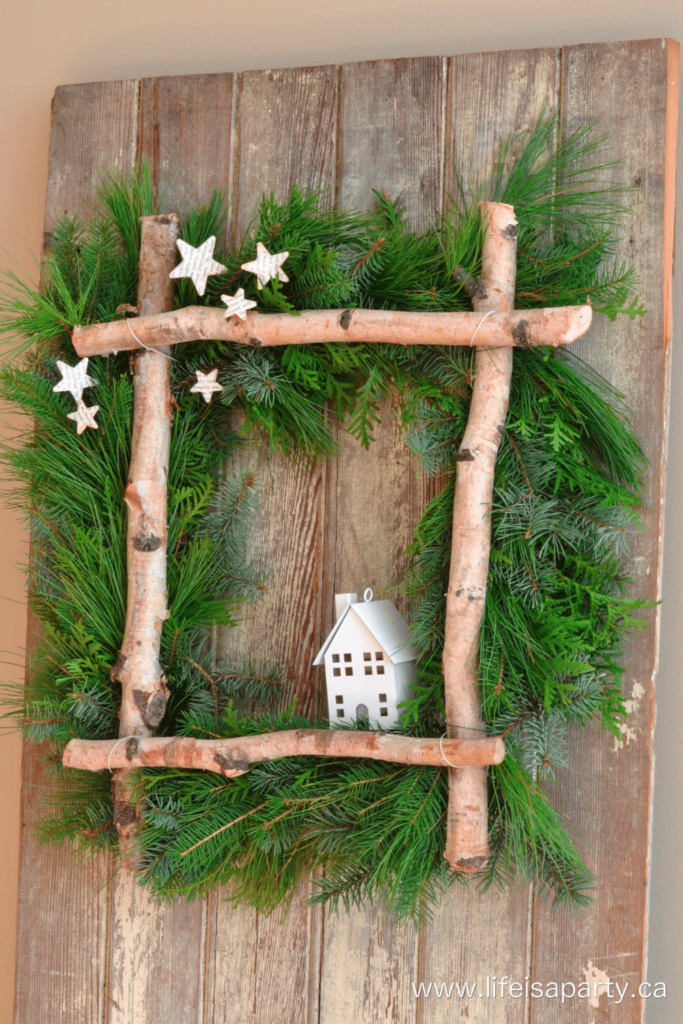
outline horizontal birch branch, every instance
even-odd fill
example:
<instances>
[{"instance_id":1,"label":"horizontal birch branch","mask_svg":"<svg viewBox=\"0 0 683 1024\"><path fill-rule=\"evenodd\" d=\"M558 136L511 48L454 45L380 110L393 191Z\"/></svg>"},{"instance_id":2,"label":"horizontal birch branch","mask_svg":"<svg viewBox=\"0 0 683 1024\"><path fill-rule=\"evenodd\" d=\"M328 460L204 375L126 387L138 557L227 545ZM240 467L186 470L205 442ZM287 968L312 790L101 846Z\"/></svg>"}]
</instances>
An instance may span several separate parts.
<instances>
[{"instance_id":1,"label":"horizontal birch branch","mask_svg":"<svg viewBox=\"0 0 683 1024\"><path fill-rule=\"evenodd\" d=\"M296 729L225 739L196 739L189 737L130 737L126 741L74 739L69 742L63 754L63 764L68 767L92 771L154 767L171 767L212 771L230 777L242 774L254 763L295 756L330 756L348 758L363 758L404 764L446 766L448 761L457 766L482 766L501 763L505 756L504 741L499 737L476 739L416 738L381 732L367 732L337 729Z\"/></svg>"},{"instance_id":2,"label":"horizontal birch branch","mask_svg":"<svg viewBox=\"0 0 683 1024\"><path fill-rule=\"evenodd\" d=\"M415 312L355 309L307 311L300 315L248 313L244 322L234 317L226 318L224 309L205 306L191 306L170 312L73 328L72 342L79 357L105 355L118 351L210 340L231 342L258 347L336 342L392 343L406 345L474 346L480 348L551 346L569 344L585 334L591 324L592 307L576 306L495 312L485 317L479 312Z\"/></svg>"}]
</instances>

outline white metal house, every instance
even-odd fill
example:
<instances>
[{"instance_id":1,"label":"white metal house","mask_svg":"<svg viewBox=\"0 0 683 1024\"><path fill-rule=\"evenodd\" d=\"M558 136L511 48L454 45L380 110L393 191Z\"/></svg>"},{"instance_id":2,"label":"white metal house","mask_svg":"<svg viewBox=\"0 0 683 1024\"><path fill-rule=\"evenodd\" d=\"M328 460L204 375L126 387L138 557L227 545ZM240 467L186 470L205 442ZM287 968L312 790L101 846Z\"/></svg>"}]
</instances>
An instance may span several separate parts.
<instances>
[{"instance_id":1,"label":"white metal house","mask_svg":"<svg viewBox=\"0 0 683 1024\"><path fill-rule=\"evenodd\" d=\"M409 644L409 627L392 602L388 600L372 601L372 590L367 590L364 601L359 602L356 593L335 595L337 621L315 660L314 665L324 664L326 681L330 724L366 717L374 727L389 728L397 724L399 717L397 705L411 696L411 688L417 677L417 650Z\"/></svg>"}]
</instances>

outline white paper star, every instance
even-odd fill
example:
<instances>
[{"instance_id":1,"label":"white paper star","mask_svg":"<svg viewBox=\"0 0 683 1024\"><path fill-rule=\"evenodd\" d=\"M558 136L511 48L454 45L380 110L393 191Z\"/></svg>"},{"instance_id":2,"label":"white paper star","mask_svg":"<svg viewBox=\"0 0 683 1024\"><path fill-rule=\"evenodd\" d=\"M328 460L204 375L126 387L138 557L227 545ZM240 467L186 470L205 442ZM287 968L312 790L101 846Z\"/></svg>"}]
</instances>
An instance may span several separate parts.
<instances>
[{"instance_id":1,"label":"white paper star","mask_svg":"<svg viewBox=\"0 0 683 1024\"><path fill-rule=\"evenodd\" d=\"M218 368L216 368L205 374L200 371L196 371L197 381L190 390L193 393L201 393L206 403L211 402L211 396L213 392L219 392L223 390L222 386L217 381Z\"/></svg>"},{"instance_id":2,"label":"white paper star","mask_svg":"<svg viewBox=\"0 0 683 1024\"><path fill-rule=\"evenodd\" d=\"M216 240L215 236L211 236L197 248L192 246L180 239L176 243L182 257L182 262L175 267L168 276L172 278L191 278L199 295L204 296L208 276L219 274L225 272L226 267L214 260L213 255Z\"/></svg>"},{"instance_id":3,"label":"white paper star","mask_svg":"<svg viewBox=\"0 0 683 1024\"><path fill-rule=\"evenodd\" d=\"M84 358L74 367L57 360L57 365L62 375L62 380L51 389L55 392L69 391L77 401L81 401L84 388L98 385L97 381L87 375L88 358Z\"/></svg>"},{"instance_id":4,"label":"white paper star","mask_svg":"<svg viewBox=\"0 0 683 1024\"><path fill-rule=\"evenodd\" d=\"M99 406L86 407L82 400L78 398L77 408L76 412L67 414L67 418L75 421L77 425L77 434L80 435L88 427L98 430L98 425L94 418L99 409Z\"/></svg>"},{"instance_id":5,"label":"white paper star","mask_svg":"<svg viewBox=\"0 0 683 1024\"><path fill-rule=\"evenodd\" d=\"M244 296L244 289L239 288L234 296L222 295L221 300L227 304L226 319L232 316L238 316L243 322L246 318L246 310L257 306L257 302L250 300L246 300Z\"/></svg>"},{"instance_id":6,"label":"white paper star","mask_svg":"<svg viewBox=\"0 0 683 1024\"><path fill-rule=\"evenodd\" d=\"M268 281L277 277L283 282L288 282L289 278L280 268L289 255L288 251L271 255L262 243L257 242L257 255L255 260L242 265L242 269L257 275L257 286L260 290Z\"/></svg>"}]
</instances>

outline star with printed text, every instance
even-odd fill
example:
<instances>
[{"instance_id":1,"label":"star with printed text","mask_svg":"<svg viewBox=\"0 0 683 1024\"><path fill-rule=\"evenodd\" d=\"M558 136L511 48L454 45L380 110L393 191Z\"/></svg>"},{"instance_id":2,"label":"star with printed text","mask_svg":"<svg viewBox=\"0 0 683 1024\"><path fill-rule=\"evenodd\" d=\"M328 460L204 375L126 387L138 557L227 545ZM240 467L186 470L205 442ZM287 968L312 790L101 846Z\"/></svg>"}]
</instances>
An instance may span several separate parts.
<instances>
[{"instance_id":1,"label":"star with printed text","mask_svg":"<svg viewBox=\"0 0 683 1024\"><path fill-rule=\"evenodd\" d=\"M176 243L182 257L182 262L175 267L168 276L172 278L190 278L193 282L199 296L204 296L208 276L224 273L227 268L213 259L213 254L216 241L215 236L211 236L197 248L178 238Z\"/></svg>"}]
</instances>

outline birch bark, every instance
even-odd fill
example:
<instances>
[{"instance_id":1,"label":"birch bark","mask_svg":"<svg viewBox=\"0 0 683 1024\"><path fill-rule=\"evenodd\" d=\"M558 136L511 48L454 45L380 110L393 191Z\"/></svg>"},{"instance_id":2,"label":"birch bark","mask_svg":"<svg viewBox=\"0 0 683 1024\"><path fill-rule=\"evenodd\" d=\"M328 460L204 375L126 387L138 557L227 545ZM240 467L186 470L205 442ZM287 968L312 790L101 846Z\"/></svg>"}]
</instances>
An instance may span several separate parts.
<instances>
[{"instance_id":1,"label":"birch bark","mask_svg":"<svg viewBox=\"0 0 683 1024\"><path fill-rule=\"evenodd\" d=\"M458 452L453 525L453 540L447 600L443 664L448 737L473 738L485 735L478 684L478 645L487 587L491 531L491 510L496 459L507 415L512 369L512 348L476 351L473 392L467 426ZM449 793L445 858L454 871L474 872L484 867L489 857L487 775L486 767L449 768ZM517 223L511 205L482 202L480 210L486 234L483 248L482 295L472 301L477 313L511 310L514 303L516 268Z\"/></svg>"},{"instance_id":2,"label":"birch bark","mask_svg":"<svg viewBox=\"0 0 683 1024\"><path fill-rule=\"evenodd\" d=\"M474 765L500 764L505 755L504 741L499 736L479 739L427 739L394 735L390 733L327 729L299 729L224 739L199 740L188 737L131 738L114 749L115 741L75 739L69 742L64 753L63 763L69 767L93 771L104 770L109 765L126 769L150 766L201 769L232 775L242 774L254 762L284 757L314 756L353 757L408 764L444 766L444 759Z\"/></svg>"},{"instance_id":3,"label":"birch bark","mask_svg":"<svg viewBox=\"0 0 683 1024\"><path fill-rule=\"evenodd\" d=\"M166 563L167 517L167 483L172 415L170 387L170 363L166 349L153 352L141 351L134 355L134 405L130 471L124 496L128 509L127 538L127 616L121 651L111 673L112 680L118 680L122 688L119 737L150 737L163 718L168 697L168 690L160 662L161 631L167 615ZM168 276L176 261L176 241L179 231L178 218L172 214L141 218L141 244L137 300L140 313L146 315L164 312L172 308L173 282ZM140 809L131 796L129 778L125 769L117 769L113 774L114 818L123 862L136 867L131 852L131 835L139 819Z\"/></svg>"},{"instance_id":4,"label":"birch bark","mask_svg":"<svg viewBox=\"0 0 683 1024\"><path fill-rule=\"evenodd\" d=\"M141 345L153 347L196 341L221 340L257 347L343 342L388 343L407 345L473 345L478 348L521 347L569 344L584 334L590 326L593 311L589 305L541 309L497 311L483 322L476 312L414 312L362 309L344 309L304 311L300 315L248 313L244 322L235 317L226 318L224 309L204 306L190 306L157 316L141 316L134 321L135 339L125 321L121 320L74 328L72 338L75 350L81 356L105 355L113 351L140 349Z\"/></svg>"}]
</instances>

